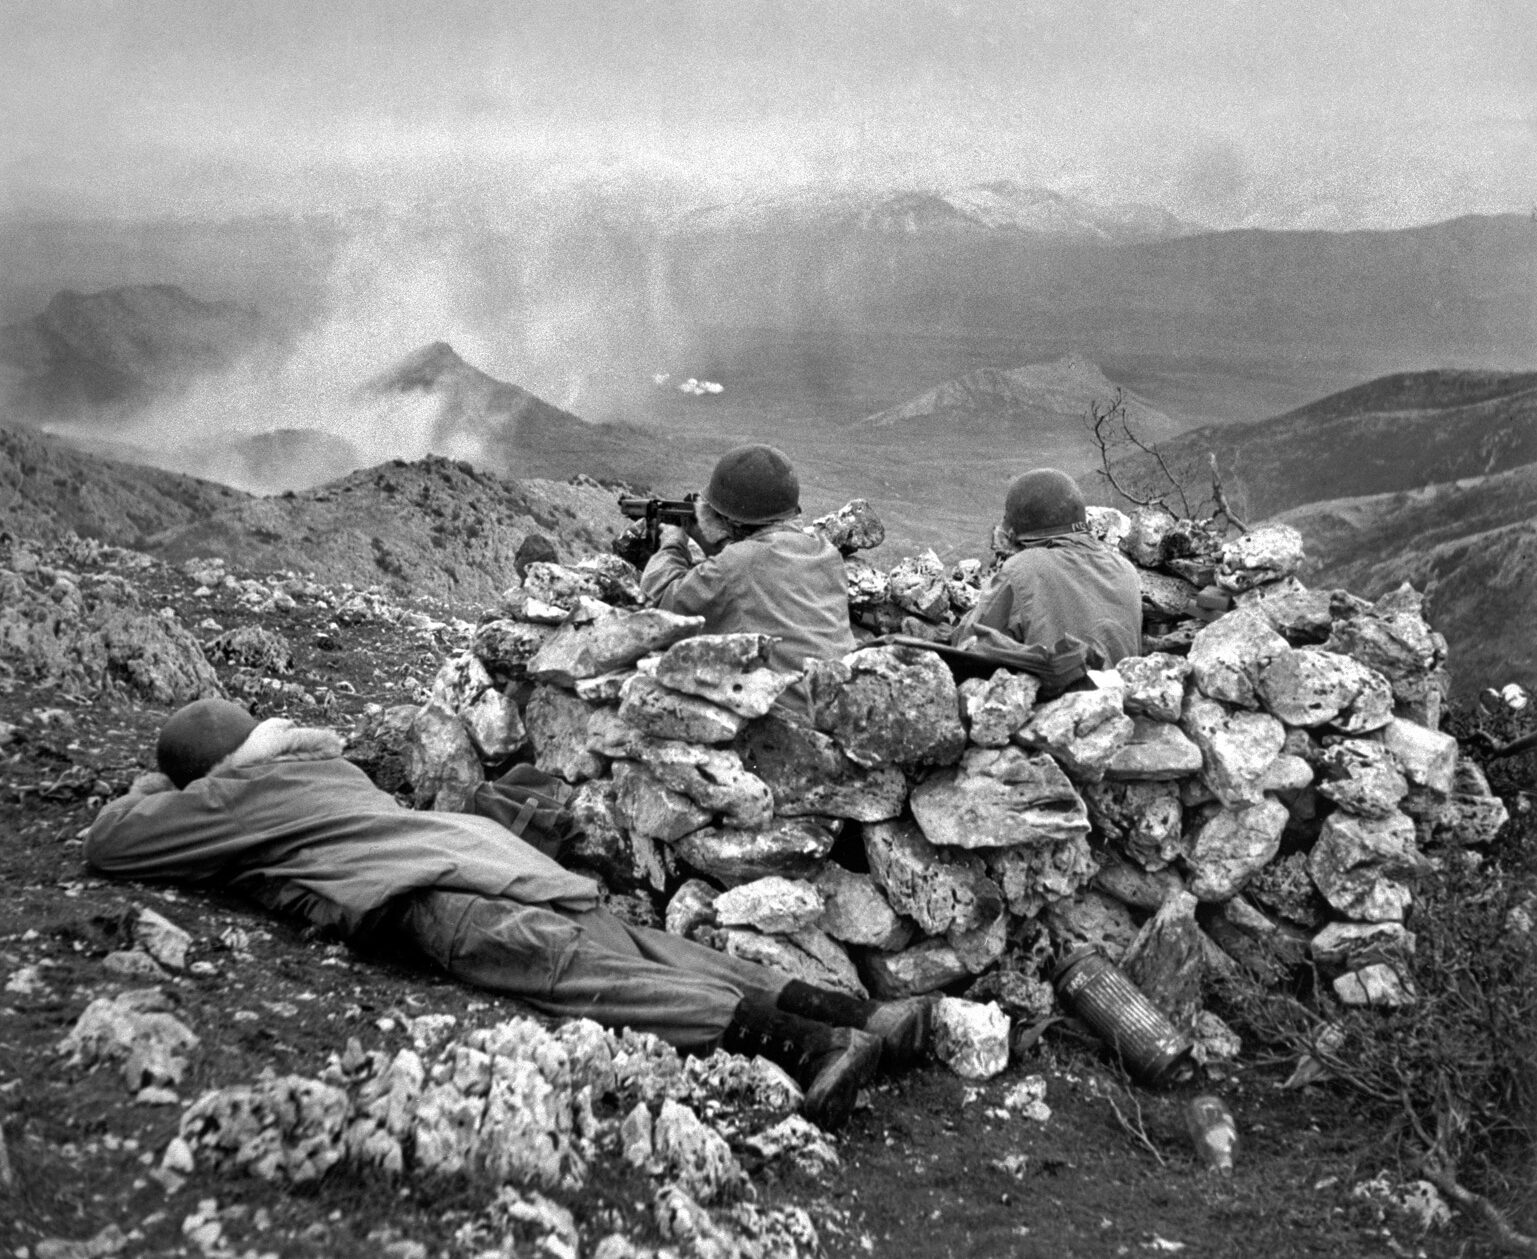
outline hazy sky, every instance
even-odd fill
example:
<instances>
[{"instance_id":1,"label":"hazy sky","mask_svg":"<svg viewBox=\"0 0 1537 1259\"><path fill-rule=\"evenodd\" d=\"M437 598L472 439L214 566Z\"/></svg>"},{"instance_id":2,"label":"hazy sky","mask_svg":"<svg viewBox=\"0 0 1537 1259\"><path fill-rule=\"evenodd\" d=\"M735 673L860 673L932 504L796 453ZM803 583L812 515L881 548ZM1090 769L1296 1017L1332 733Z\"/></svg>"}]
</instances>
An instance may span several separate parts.
<instances>
[{"instance_id":1,"label":"hazy sky","mask_svg":"<svg viewBox=\"0 0 1537 1259\"><path fill-rule=\"evenodd\" d=\"M645 189L660 205L801 190L833 180L865 187L945 187L1005 177L1105 200L1145 200L1210 225L1392 226L1475 212L1525 210L1537 201L1537 2L1518 0L565 0L0 0L0 209L23 213L192 214L319 209L472 191L500 199L569 186Z\"/></svg>"}]
</instances>

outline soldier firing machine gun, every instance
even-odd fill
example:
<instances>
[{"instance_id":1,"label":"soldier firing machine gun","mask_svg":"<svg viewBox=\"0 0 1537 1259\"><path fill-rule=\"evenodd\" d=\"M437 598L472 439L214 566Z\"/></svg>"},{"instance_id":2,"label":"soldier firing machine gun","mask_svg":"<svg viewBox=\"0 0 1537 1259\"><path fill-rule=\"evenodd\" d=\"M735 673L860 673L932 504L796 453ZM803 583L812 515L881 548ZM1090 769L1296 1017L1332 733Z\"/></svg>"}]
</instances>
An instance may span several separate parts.
<instances>
[{"instance_id":1,"label":"soldier firing machine gun","mask_svg":"<svg viewBox=\"0 0 1537 1259\"><path fill-rule=\"evenodd\" d=\"M661 529L665 524L687 528L694 524L697 493L690 493L682 499L664 499L622 495L618 501L621 513L627 518L636 522L616 537L612 545L614 553L641 569L660 546Z\"/></svg>"}]
</instances>

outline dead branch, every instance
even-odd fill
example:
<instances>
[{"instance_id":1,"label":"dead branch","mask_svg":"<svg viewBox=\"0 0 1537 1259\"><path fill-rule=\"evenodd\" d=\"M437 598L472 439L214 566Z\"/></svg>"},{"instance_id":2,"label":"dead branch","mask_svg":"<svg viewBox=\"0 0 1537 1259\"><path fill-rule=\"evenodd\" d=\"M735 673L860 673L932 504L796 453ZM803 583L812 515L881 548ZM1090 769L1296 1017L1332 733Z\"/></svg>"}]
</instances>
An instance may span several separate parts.
<instances>
[{"instance_id":1,"label":"dead branch","mask_svg":"<svg viewBox=\"0 0 1537 1259\"><path fill-rule=\"evenodd\" d=\"M1508 1253L1529 1256L1537 1256L1537 1239L1517 1231L1502 1210L1487 1198L1463 1187L1448 1170L1427 1160L1421 1163L1419 1170L1424 1178L1460 1207L1477 1215L1494 1234L1499 1247Z\"/></svg>"},{"instance_id":2,"label":"dead branch","mask_svg":"<svg viewBox=\"0 0 1537 1259\"><path fill-rule=\"evenodd\" d=\"M1213 500L1216 508L1216 513L1222 516L1242 533L1248 532L1248 526L1232 510L1227 499L1219 471L1217 458L1214 452L1207 453L1211 479Z\"/></svg>"}]
</instances>

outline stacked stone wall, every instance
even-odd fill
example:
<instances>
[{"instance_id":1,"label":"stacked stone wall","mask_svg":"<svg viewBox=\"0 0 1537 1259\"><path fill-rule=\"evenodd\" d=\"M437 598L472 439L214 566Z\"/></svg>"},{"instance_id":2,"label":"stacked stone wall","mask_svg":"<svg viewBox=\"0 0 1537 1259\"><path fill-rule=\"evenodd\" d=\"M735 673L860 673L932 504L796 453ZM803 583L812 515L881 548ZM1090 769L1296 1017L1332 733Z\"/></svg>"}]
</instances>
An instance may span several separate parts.
<instances>
[{"instance_id":1,"label":"stacked stone wall","mask_svg":"<svg viewBox=\"0 0 1537 1259\"><path fill-rule=\"evenodd\" d=\"M635 570L613 557L532 565L463 654L444 665L423 708L380 713L369 736L402 736L418 805L458 810L479 781L522 759L568 782L584 833L567 855L677 931L829 987L887 997L943 990L997 1003L1016 1019L1050 1012L1049 958L1078 943L1101 943L1173 1018L1213 1049L1231 1039L1201 1005L1207 977L1237 967L1269 979L1311 960L1345 1003L1397 1005L1415 1000L1403 959L1413 948L1414 887L1447 846L1486 843L1505 819L1481 774L1438 729L1446 650L1408 586L1371 603L1341 591L1306 590L1296 579L1301 537L1277 524L1227 539L1205 522L1095 509L1091 528L1136 563L1143 588L1146 653L1090 673L1087 688L1050 696L1033 675L1004 670L958 683L941 656L917 646L873 644L809 668L810 714L795 714L775 702L798 677L771 669L762 635L703 635L701 620L641 607ZM882 572L858 552L881 542L880 522L859 501L811 525L844 551L853 608L872 629L941 640L978 598L988 566L972 559L946 569L931 552Z\"/></svg>"}]
</instances>

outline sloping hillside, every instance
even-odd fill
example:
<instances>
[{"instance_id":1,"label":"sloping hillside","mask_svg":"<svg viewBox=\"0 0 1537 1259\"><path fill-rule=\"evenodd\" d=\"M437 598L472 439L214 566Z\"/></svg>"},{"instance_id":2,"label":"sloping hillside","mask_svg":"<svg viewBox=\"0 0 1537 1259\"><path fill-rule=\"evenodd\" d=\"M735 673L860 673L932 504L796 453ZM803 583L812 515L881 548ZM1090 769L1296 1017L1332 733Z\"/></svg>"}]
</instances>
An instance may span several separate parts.
<instances>
[{"instance_id":1,"label":"sloping hillside","mask_svg":"<svg viewBox=\"0 0 1537 1259\"><path fill-rule=\"evenodd\" d=\"M37 433L0 429L0 528L43 540L70 531L173 561L215 554L250 570L310 572L323 582L377 585L399 594L431 595L463 606L484 606L510 583L516 551L528 534L539 533L556 540L568 558L599 550L625 524L615 505L616 493L585 477L578 483L508 479L441 458L385 464L311 490L260 498L196 479L85 455Z\"/></svg>"},{"instance_id":2,"label":"sloping hillside","mask_svg":"<svg viewBox=\"0 0 1537 1259\"><path fill-rule=\"evenodd\" d=\"M228 302L204 302L174 284L126 286L88 294L66 290L55 295L41 314L0 328L0 385L4 385L5 401L23 415L38 417L68 415L89 408L142 405L158 391L228 367L271 337L256 311Z\"/></svg>"},{"instance_id":3,"label":"sloping hillside","mask_svg":"<svg viewBox=\"0 0 1537 1259\"><path fill-rule=\"evenodd\" d=\"M1425 487L1419 490L1310 504L1279 517L1302 531L1309 558L1305 578L1310 584L1343 586L1371 598L1407 581L1426 592L1428 617L1450 642L1455 692L1465 695L1481 686L1514 680L1537 690L1537 517L1537 463L1488 477Z\"/></svg>"},{"instance_id":4,"label":"sloping hillside","mask_svg":"<svg viewBox=\"0 0 1537 1259\"><path fill-rule=\"evenodd\" d=\"M589 423L515 385L494 378L466 362L446 342L435 342L417 351L357 390L361 409L418 404L428 408L428 447L436 453L466 458L516 477L567 477L582 473L598 478L648 482L667 468L669 441L657 431L626 425Z\"/></svg>"},{"instance_id":5,"label":"sloping hillside","mask_svg":"<svg viewBox=\"0 0 1537 1259\"><path fill-rule=\"evenodd\" d=\"M1203 463L1207 450L1218 455L1229 496L1240 513L1258 519L1312 502L1401 491L1495 473L1537 461L1537 373L1430 371L1386 376L1266 421L1194 429L1161 445L1173 467ZM1127 469L1146 468L1146 459L1127 458Z\"/></svg>"}]
</instances>

